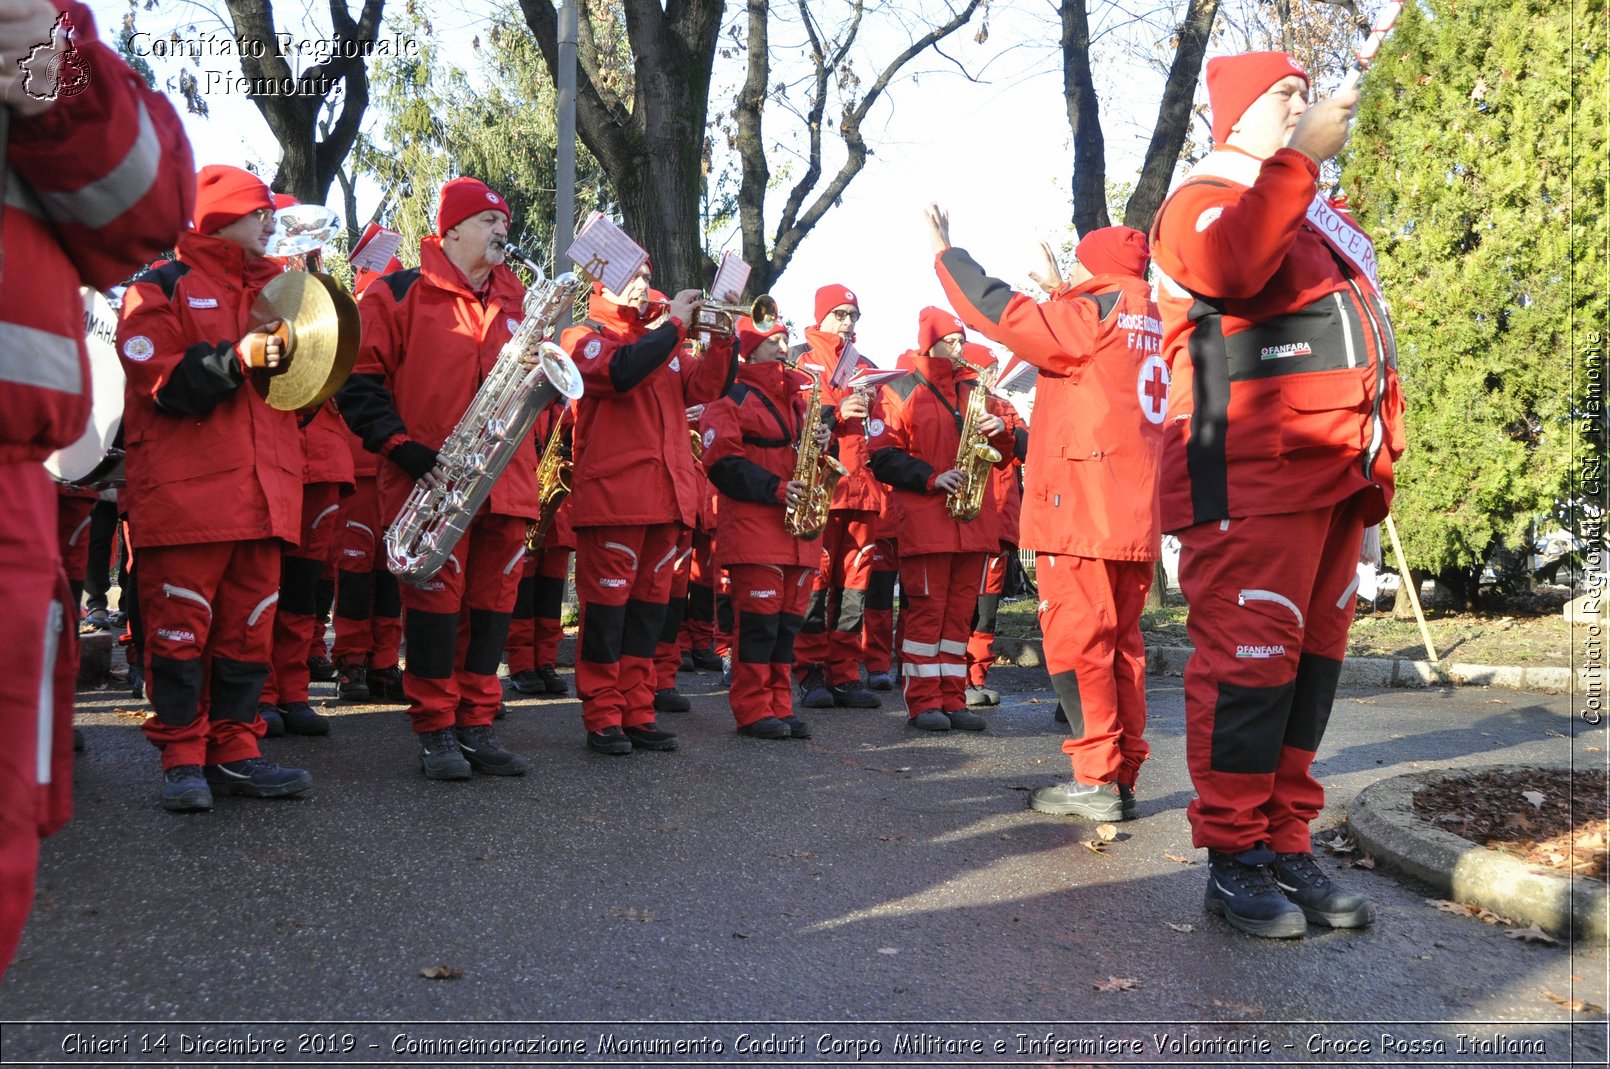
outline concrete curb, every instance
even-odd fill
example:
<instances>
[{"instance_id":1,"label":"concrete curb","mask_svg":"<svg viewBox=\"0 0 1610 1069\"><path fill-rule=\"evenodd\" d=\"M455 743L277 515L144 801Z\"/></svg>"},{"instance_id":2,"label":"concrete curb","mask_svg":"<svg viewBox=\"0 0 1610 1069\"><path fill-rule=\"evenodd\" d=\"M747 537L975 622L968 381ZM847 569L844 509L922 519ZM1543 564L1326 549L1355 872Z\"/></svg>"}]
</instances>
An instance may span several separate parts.
<instances>
[{"instance_id":1,"label":"concrete curb","mask_svg":"<svg viewBox=\"0 0 1610 1069\"><path fill-rule=\"evenodd\" d=\"M1428 662L1397 658L1350 658L1343 662L1340 677L1340 685L1355 687L1425 687L1443 685L1488 685L1528 691L1561 693L1571 689L1572 670L1568 668L1487 666L1456 663L1445 666ZM1042 640L996 636L994 647L997 658L1020 667L1041 667L1044 663ZM1182 676L1192 651L1190 647L1147 646L1147 670L1150 675ZM1579 689L1587 687L1586 671L1578 670L1577 683Z\"/></svg>"},{"instance_id":2,"label":"concrete curb","mask_svg":"<svg viewBox=\"0 0 1610 1069\"><path fill-rule=\"evenodd\" d=\"M1349 808L1348 824L1356 841L1378 862L1422 881L1454 901L1483 907L1523 925L1535 925L1560 938L1604 940L1610 931L1610 894L1600 881L1533 868L1502 852L1481 847L1418 818L1413 809L1414 792L1433 783L1493 771L1535 771L1537 766L1492 765L1418 772L1385 779L1363 790Z\"/></svg>"}]
</instances>

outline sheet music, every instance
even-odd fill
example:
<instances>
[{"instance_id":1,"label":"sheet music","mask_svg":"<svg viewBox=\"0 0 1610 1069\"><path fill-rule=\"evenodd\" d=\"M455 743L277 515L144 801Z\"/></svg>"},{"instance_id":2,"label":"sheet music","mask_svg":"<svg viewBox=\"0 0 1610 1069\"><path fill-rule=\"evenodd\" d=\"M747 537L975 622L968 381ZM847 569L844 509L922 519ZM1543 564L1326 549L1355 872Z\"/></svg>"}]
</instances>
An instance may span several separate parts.
<instances>
[{"instance_id":1,"label":"sheet music","mask_svg":"<svg viewBox=\"0 0 1610 1069\"><path fill-rule=\"evenodd\" d=\"M383 228L371 222L357 248L348 260L354 268L383 273L402 241L402 235L398 232Z\"/></svg>"},{"instance_id":2,"label":"sheet music","mask_svg":"<svg viewBox=\"0 0 1610 1069\"><path fill-rule=\"evenodd\" d=\"M648 258L647 252L615 224L600 212L594 212L570 245L567 255L581 272L602 283L606 289L616 293L622 292Z\"/></svg>"},{"instance_id":3,"label":"sheet music","mask_svg":"<svg viewBox=\"0 0 1610 1069\"><path fill-rule=\"evenodd\" d=\"M836 389L844 389L858 366L860 357L852 342L846 341L840 358L829 381L829 385Z\"/></svg>"},{"instance_id":4,"label":"sheet music","mask_svg":"<svg viewBox=\"0 0 1610 1069\"><path fill-rule=\"evenodd\" d=\"M740 257L728 251L723 253L714 279L709 292L716 301L726 303L737 303L743 292L751 273L751 267Z\"/></svg>"}]
</instances>

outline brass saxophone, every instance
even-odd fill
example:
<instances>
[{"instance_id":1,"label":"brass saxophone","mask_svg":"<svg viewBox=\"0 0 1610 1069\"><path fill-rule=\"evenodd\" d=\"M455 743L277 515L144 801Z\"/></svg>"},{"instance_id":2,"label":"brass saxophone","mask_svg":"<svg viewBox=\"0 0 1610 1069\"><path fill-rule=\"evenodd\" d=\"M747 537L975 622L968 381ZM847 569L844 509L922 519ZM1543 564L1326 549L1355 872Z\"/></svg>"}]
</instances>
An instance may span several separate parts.
<instances>
[{"instance_id":1,"label":"brass saxophone","mask_svg":"<svg viewBox=\"0 0 1610 1069\"><path fill-rule=\"evenodd\" d=\"M524 260L536 277L523 298L524 318L505 346L472 402L437 454L446 475L433 490L416 483L403 507L384 534L388 568L401 579L417 584L432 578L446 562L520 444L531 432L540 409L560 395L572 400L583 393L580 373L566 353L544 337L571 306L581 283L577 276L568 272L548 281L536 265ZM521 363L522 355L536 351L540 364L527 370ZM514 246L505 246L507 254L525 259Z\"/></svg>"},{"instance_id":2,"label":"brass saxophone","mask_svg":"<svg viewBox=\"0 0 1610 1069\"><path fill-rule=\"evenodd\" d=\"M978 429L980 421L988 414L987 401L993 377L991 370L979 371L979 380L970 393L959 444L953 467L961 471L963 478L961 485L947 496L947 514L958 522L971 522L980 514L987 485L989 469L1002 460L1002 454L990 444Z\"/></svg>"},{"instance_id":3,"label":"brass saxophone","mask_svg":"<svg viewBox=\"0 0 1610 1069\"><path fill-rule=\"evenodd\" d=\"M832 498L839 480L849 473L844 465L817 445L815 432L821 421L821 393L823 373L806 366L796 367L811 378L809 399L801 426L801 435L791 479L806 484L805 499L799 506L789 505L785 508L784 527L789 534L802 538L815 537L826 525Z\"/></svg>"},{"instance_id":4,"label":"brass saxophone","mask_svg":"<svg viewBox=\"0 0 1610 1069\"><path fill-rule=\"evenodd\" d=\"M563 457L561 440L562 422L557 419L536 469L540 507L539 518L526 526L526 547L531 553L539 550L551 528L561 505L571 492L573 470L572 461Z\"/></svg>"}]
</instances>

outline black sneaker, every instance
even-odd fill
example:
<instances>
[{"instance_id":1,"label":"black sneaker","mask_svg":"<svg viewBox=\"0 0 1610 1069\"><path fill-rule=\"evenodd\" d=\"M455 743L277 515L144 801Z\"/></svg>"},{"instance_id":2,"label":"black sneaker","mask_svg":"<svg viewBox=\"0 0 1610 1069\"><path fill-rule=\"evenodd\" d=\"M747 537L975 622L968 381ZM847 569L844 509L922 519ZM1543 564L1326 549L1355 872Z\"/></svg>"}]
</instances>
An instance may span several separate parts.
<instances>
[{"instance_id":1,"label":"black sneaker","mask_svg":"<svg viewBox=\"0 0 1610 1069\"><path fill-rule=\"evenodd\" d=\"M589 751L612 756L628 755L634 750L632 741L619 726L610 726L596 732L587 732L586 744Z\"/></svg>"},{"instance_id":2,"label":"black sneaker","mask_svg":"<svg viewBox=\"0 0 1610 1069\"><path fill-rule=\"evenodd\" d=\"M799 686L801 704L807 708L832 708L835 704L835 696L831 688L827 685L824 672L819 666L808 669Z\"/></svg>"},{"instance_id":3,"label":"black sneaker","mask_svg":"<svg viewBox=\"0 0 1610 1069\"><path fill-rule=\"evenodd\" d=\"M1138 814L1138 802L1132 785L1118 783L1117 786L1119 794L1123 816L1125 820L1135 819Z\"/></svg>"},{"instance_id":4,"label":"black sneaker","mask_svg":"<svg viewBox=\"0 0 1610 1069\"><path fill-rule=\"evenodd\" d=\"M272 738L282 737L285 733L285 726L279 707L269 703L259 703L257 711L258 715L263 721L265 725L265 736Z\"/></svg>"},{"instance_id":5,"label":"black sneaker","mask_svg":"<svg viewBox=\"0 0 1610 1069\"><path fill-rule=\"evenodd\" d=\"M503 748L497 739L491 727L480 725L453 729L460 751L473 770L489 775L506 776L524 775L529 768L525 758Z\"/></svg>"},{"instance_id":6,"label":"black sneaker","mask_svg":"<svg viewBox=\"0 0 1610 1069\"><path fill-rule=\"evenodd\" d=\"M991 707L1000 705L1000 695L998 691L982 686L967 686L965 699L968 707Z\"/></svg>"},{"instance_id":7,"label":"black sneaker","mask_svg":"<svg viewBox=\"0 0 1610 1069\"><path fill-rule=\"evenodd\" d=\"M1252 935L1267 938L1296 938L1305 935L1307 923L1303 909L1288 898L1277 883L1269 867L1276 859L1276 855L1261 843L1253 849L1232 855L1209 850L1209 878L1203 905L1207 912L1223 916L1231 925Z\"/></svg>"},{"instance_id":8,"label":"black sneaker","mask_svg":"<svg viewBox=\"0 0 1610 1069\"><path fill-rule=\"evenodd\" d=\"M519 693L525 695L535 695L545 693L546 689L544 683L535 669L529 669L515 673L508 678L512 688Z\"/></svg>"},{"instance_id":9,"label":"black sneaker","mask_svg":"<svg viewBox=\"0 0 1610 1069\"><path fill-rule=\"evenodd\" d=\"M1036 789L1030 795L1030 807L1035 811L1057 815L1073 815L1104 822L1117 822L1131 818L1124 813L1121 796L1109 785L1086 785L1073 780L1068 783Z\"/></svg>"},{"instance_id":10,"label":"black sneaker","mask_svg":"<svg viewBox=\"0 0 1610 1069\"><path fill-rule=\"evenodd\" d=\"M908 724L912 727L930 731L949 731L952 727L951 719L941 710L931 709L909 718Z\"/></svg>"},{"instance_id":11,"label":"black sneaker","mask_svg":"<svg viewBox=\"0 0 1610 1069\"><path fill-rule=\"evenodd\" d=\"M680 656L678 672L695 672L695 665L690 651L683 651Z\"/></svg>"},{"instance_id":12,"label":"black sneaker","mask_svg":"<svg viewBox=\"0 0 1610 1069\"><path fill-rule=\"evenodd\" d=\"M388 668L370 668L366 676L371 700L384 703L407 704L409 699L403 688L402 673L399 667L393 666Z\"/></svg>"},{"instance_id":13,"label":"black sneaker","mask_svg":"<svg viewBox=\"0 0 1610 1069\"><path fill-rule=\"evenodd\" d=\"M1278 855L1271 867L1276 883L1285 896L1301 908L1308 921L1334 928L1358 928L1368 926L1373 921L1373 906L1369 900L1360 895L1341 890L1326 876L1310 853L1284 853Z\"/></svg>"},{"instance_id":14,"label":"black sneaker","mask_svg":"<svg viewBox=\"0 0 1610 1069\"><path fill-rule=\"evenodd\" d=\"M436 780L468 780L472 774L472 766L461 750L457 737L452 729L442 729L417 734L420 747L421 768L426 778Z\"/></svg>"},{"instance_id":15,"label":"black sneaker","mask_svg":"<svg viewBox=\"0 0 1610 1069\"><path fill-rule=\"evenodd\" d=\"M675 712L679 713L691 711L691 702L674 688L664 688L656 691L652 703L654 710L658 712Z\"/></svg>"},{"instance_id":16,"label":"black sneaker","mask_svg":"<svg viewBox=\"0 0 1610 1069\"><path fill-rule=\"evenodd\" d=\"M330 734L331 727L329 719L313 709L308 701L288 703L279 707L286 734L309 736L320 736Z\"/></svg>"},{"instance_id":17,"label":"black sneaker","mask_svg":"<svg viewBox=\"0 0 1610 1069\"><path fill-rule=\"evenodd\" d=\"M107 630L111 625L108 611L103 608L97 608L88 611L81 621L81 630Z\"/></svg>"},{"instance_id":18,"label":"black sneaker","mask_svg":"<svg viewBox=\"0 0 1610 1069\"><path fill-rule=\"evenodd\" d=\"M659 729L653 721L635 726L627 726L622 730L635 749L640 749L667 752L676 750L679 744L676 734Z\"/></svg>"},{"instance_id":19,"label":"black sneaker","mask_svg":"<svg viewBox=\"0 0 1610 1069\"><path fill-rule=\"evenodd\" d=\"M323 682L332 681L337 678L337 667L329 657L321 655L314 655L309 658L307 663L311 680Z\"/></svg>"},{"instance_id":20,"label":"black sneaker","mask_svg":"<svg viewBox=\"0 0 1610 1069\"><path fill-rule=\"evenodd\" d=\"M984 731L987 725L987 721L982 715L964 710L945 711L946 717L950 720L952 728L959 730L972 731Z\"/></svg>"},{"instance_id":21,"label":"black sneaker","mask_svg":"<svg viewBox=\"0 0 1610 1069\"><path fill-rule=\"evenodd\" d=\"M340 700L360 702L369 700L370 696L366 666L362 663L348 663L339 666L337 674L337 695Z\"/></svg>"},{"instance_id":22,"label":"black sneaker","mask_svg":"<svg viewBox=\"0 0 1610 1069\"><path fill-rule=\"evenodd\" d=\"M833 705L839 707L873 709L881 708L881 699L861 685L859 681L833 685L830 689Z\"/></svg>"},{"instance_id":23,"label":"black sneaker","mask_svg":"<svg viewBox=\"0 0 1610 1069\"><path fill-rule=\"evenodd\" d=\"M214 794L266 798L287 797L307 791L312 785L312 776L307 770L284 767L259 757L205 767L206 780Z\"/></svg>"},{"instance_id":24,"label":"black sneaker","mask_svg":"<svg viewBox=\"0 0 1610 1069\"><path fill-rule=\"evenodd\" d=\"M791 732L789 725L785 724L781 719L773 717L765 717L737 728L739 734L752 738L772 740L781 740L790 738Z\"/></svg>"},{"instance_id":25,"label":"black sneaker","mask_svg":"<svg viewBox=\"0 0 1610 1069\"><path fill-rule=\"evenodd\" d=\"M891 671L869 673L867 685L869 690L887 692L895 689L896 685L895 678Z\"/></svg>"},{"instance_id":26,"label":"black sneaker","mask_svg":"<svg viewBox=\"0 0 1610 1069\"><path fill-rule=\"evenodd\" d=\"M812 737L812 732L809 724L795 716L791 716L777 719L789 729L789 738L806 739Z\"/></svg>"},{"instance_id":27,"label":"black sneaker","mask_svg":"<svg viewBox=\"0 0 1610 1069\"><path fill-rule=\"evenodd\" d=\"M563 696L570 694L567 682L557 672L554 665L546 664L538 667L535 671L542 681L547 694Z\"/></svg>"},{"instance_id":28,"label":"black sneaker","mask_svg":"<svg viewBox=\"0 0 1610 1069\"><path fill-rule=\"evenodd\" d=\"M174 766L165 770L161 799L163 808L173 812L194 812L211 810L213 803L213 796L201 766L196 765Z\"/></svg>"},{"instance_id":29,"label":"black sneaker","mask_svg":"<svg viewBox=\"0 0 1610 1069\"><path fill-rule=\"evenodd\" d=\"M722 659L711 647L702 649L694 649L688 654L694 667L703 671L720 671L723 666Z\"/></svg>"}]
</instances>

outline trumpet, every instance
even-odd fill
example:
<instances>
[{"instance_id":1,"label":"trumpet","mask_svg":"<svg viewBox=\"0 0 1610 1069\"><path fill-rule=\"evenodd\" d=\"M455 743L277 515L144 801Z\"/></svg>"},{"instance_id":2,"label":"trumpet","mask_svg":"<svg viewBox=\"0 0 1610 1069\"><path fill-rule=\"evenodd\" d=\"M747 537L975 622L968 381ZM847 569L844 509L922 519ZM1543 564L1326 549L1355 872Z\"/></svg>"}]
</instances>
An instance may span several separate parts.
<instances>
[{"instance_id":1,"label":"trumpet","mask_svg":"<svg viewBox=\"0 0 1610 1069\"><path fill-rule=\"evenodd\" d=\"M748 316L759 330L769 330L777 322L778 308L775 299L768 294L761 294L748 307L711 300L699 302L695 309L692 323L688 326L689 333L703 332L712 336L731 337L735 336L737 320L743 316Z\"/></svg>"}]
</instances>

